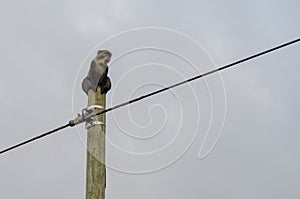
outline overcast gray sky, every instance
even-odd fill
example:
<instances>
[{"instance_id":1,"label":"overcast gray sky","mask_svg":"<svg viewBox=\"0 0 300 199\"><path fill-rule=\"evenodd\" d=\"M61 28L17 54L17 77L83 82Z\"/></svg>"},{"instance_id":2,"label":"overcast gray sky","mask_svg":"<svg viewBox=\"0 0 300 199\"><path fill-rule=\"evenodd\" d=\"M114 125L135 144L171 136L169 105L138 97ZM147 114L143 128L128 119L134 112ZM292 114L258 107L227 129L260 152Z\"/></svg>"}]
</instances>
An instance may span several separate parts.
<instances>
[{"instance_id":1,"label":"overcast gray sky","mask_svg":"<svg viewBox=\"0 0 300 199\"><path fill-rule=\"evenodd\" d=\"M14 1L4 1L0 3L1 36L0 99L1 116L0 150L64 123L73 116L72 103L72 93L75 77L84 59L95 46L109 37L123 31L135 28L148 27L159 27L171 29L184 33L195 40L204 47L214 62L219 66L300 36L299 14L300 2L295 0L241 1L234 0L222 1L144 1L140 0L80 1L76 0L46 1L42 0ZM300 182L299 130L300 98L299 57L300 44L296 44L290 47L225 71L221 74L225 85L227 100L227 111L225 125L218 143L210 155L201 161L197 158L210 116L208 107L209 95L202 80L190 85L196 93L202 115L196 137L192 145L181 158L165 169L146 174L138 174L123 173L109 168L107 172L107 199L130 198L161 198L188 199L209 198L248 199L252 198L293 199L300 198L299 186ZM56 134L0 156L0 197L13 199L26 198L85 198L85 149L78 136L85 137L82 125L77 133L75 129L67 129ZM162 125L155 120L163 115L162 110L170 111L166 118L171 120L162 130L165 136L161 140L167 140L178 123L176 101L171 92L148 101L142 102L130 109L132 118L138 125L148 125L151 115L154 127ZM123 74L140 64L145 64L159 61L168 65L185 78L197 73L177 58L164 54L144 51L146 52L129 55L109 70L113 85L112 91L107 95L109 103L114 104L112 94ZM117 124L118 119L109 113L107 133L111 139L129 150L152 150L163 143L158 140L152 145L150 140L145 144L123 139L122 128L131 128L129 124ZM86 98L80 87L75 88L75 112L86 104ZM161 83L156 76L152 82L166 84L175 80L171 73L165 72ZM154 109L149 116L145 107L150 107L154 104L160 104L166 108ZM135 96L158 88L152 85L138 90ZM148 74L139 72L139 77L132 74L127 78L140 78L152 81ZM180 99L182 105L192 106L192 102L188 96ZM134 134L153 135L152 131L146 128L144 132L130 132ZM80 74L86 74L89 64L84 64ZM174 90L175 95L182 95L183 90ZM128 99L129 95L115 100ZM180 63L187 66L180 69Z\"/></svg>"}]
</instances>

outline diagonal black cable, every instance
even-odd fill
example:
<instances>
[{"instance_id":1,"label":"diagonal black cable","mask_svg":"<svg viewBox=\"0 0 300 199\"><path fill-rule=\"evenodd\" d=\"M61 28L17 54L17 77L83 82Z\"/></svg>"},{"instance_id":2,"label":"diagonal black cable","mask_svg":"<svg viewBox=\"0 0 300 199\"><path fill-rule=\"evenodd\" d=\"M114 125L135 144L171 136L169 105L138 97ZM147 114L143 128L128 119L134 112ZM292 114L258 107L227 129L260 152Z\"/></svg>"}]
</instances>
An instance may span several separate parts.
<instances>
[{"instance_id":1,"label":"diagonal black cable","mask_svg":"<svg viewBox=\"0 0 300 199\"><path fill-rule=\"evenodd\" d=\"M300 38L299 38L283 44L282 44L264 51L258 53L239 60L229 64L223 66L213 70L188 79L177 83L175 84L158 90L139 97L109 108L97 113L93 114L90 115L86 117L81 117L78 121L78 118L69 121L69 123L57 128L25 141L13 146L1 151L0 150L0 154L2 154L9 151L14 149L31 142L49 135L54 133L67 127L72 127L79 124L84 122L94 117L114 110L130 104L152 96L163 92L173 88L193 81L204 77L209 75L223 70L239 64L261 56L272 52L285 47L291 45L300 41Z\"/></svg>"},{"instance_id":2,"label":"diagonal black cable","mask_svg":"<svg viewBox=\"0 0 300 199\"><path fill-rule=\"evenodd\" d=\"M298 42L300 41L300 38L299 38L286 43L285 43L258 53L239 60L229 64L223 66L205 73L177 83L168 87L163 88L159 90L155 91L139 97L120 104L104 110L88 117L85 119L91 119L89 118L94 117L116 109L127 105L141 100L160 93L187 83L204 77L209 75L223 70L239 64L250 60L263 55L277 50Z\"/></svg>"},{"instance_id":3,"label":"diagonal black cable","mask_svg":"<svg viewBox=\"0 0 300 199\"><path fill-rule=\"evenodd\" d=\"M65 128L70 126L70 124L69 123L59 127L47 132L40 135L32 138L28 140L22 142L6 149L1 151L0 150L0 154L4 153L19 147L26 144L38 139L39 139L54 133Z\"/></svg>"}]
</instances>

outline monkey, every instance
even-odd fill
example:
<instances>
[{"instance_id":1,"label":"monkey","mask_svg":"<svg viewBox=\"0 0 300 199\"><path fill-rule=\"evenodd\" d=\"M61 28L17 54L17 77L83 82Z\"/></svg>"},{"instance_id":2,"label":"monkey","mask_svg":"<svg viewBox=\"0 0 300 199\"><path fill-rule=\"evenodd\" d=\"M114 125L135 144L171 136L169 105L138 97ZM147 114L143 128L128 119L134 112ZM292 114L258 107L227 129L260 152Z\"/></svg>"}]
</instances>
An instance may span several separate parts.
<instances>
[{"instance_id":1,"label":"monkey","mask_svg":"<svg viewBox=\"0 0 300 199\"><path fill-rule=\"evenodd\" d=\"M107 76L108 72L108 67L107 65L110 61L111 57L111 53L107 50L98 50L97 55L92 61L90 65L90 68L87 76L82 82L82 88L84 92L88 95L88 91L92 89L95 93L100 86L101 94L105 94L106 93L110 90L111 86L111 82L109 77Z\"/></svg>"}]
</instances>

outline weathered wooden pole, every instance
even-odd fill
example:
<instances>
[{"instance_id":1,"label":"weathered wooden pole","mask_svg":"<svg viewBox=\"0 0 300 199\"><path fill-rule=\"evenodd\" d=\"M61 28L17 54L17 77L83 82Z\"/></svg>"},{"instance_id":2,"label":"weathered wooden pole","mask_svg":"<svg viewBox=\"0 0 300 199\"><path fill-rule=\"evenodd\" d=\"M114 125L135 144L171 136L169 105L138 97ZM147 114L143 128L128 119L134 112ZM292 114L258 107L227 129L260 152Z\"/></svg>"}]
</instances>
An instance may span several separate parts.
<instances>
[{"instance_id":1,"label":"weathered wooden pole","mask_svg":"<svg viewBox=\"0 0 300 199\"><path fill-rule=\"evenodd\" d=\"M106 176L105 159L105 133L106 129L105 124L105 114L97 116L94 120L94 125L90 127L87 126L87 153L86 176L86 199L105 199ZM88 106L90 107L94 106L97 112L101 111L101 106L104 110L106 102L106 95L100 93L100 88L98 88L96 93L90 89L88 92Z\"/></svg>"},{"instance_id":2,"label":"weathered wooden pole","mask_svg":"<svg viewBox=\"0 0 300 199\"><path fill-rule=\"evenodd\" d=\"M105 157L106 121L106 116L104 113L93 118L86 123L87 135L87 152L86 175L86 199L105 199L106 177ZM106 105L106 93L111 89L111 83L109 77L107 76L108 70L107 64L110 60L111 56L110 52L106 50L99 50L96 57L92 60L89 72L87 76L82 83L82 88L88 96L88 106L87 111L92 111L93 113L97 113L104 110Z\"/></svg>"}]
</instances>

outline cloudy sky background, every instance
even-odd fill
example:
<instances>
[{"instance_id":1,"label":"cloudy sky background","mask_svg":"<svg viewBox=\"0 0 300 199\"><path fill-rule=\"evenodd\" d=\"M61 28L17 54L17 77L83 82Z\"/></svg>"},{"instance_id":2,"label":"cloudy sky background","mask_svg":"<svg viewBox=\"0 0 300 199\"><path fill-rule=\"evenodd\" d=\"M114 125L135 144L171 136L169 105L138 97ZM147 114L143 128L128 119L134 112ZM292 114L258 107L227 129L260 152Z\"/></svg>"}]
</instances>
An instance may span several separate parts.
<instances>
[{"instance_id":1,"label":"cloudy sky background","mask_svg":"<svg viewBox=\"0 0 300 199\"><path fill-rule=\"evenodd\" d=\"M222 65L300 36L299 15L300 4L297 0L277 1L190 1L185 2L165 1L122 1L118 0L104 1L1 1L0 6L1 35L0 40L1 48L0 96L1 118L0 148L2 149L64 123L72 117L72 92L74 80L81 63L87 55L98 43L115 34L130 29L151 26L173 29L184 33L193 38L205 48L217 65ZM128 198L222 198L285 198L292 199L300 197L299 187L300 181L299 133L300 93L299 65L300 61L298 54L300 48L298 44L226 71L222 73L227 95L227 116L222 135L214 151L204 160L198 160L198 153L204 135L201 127L191 148L177 161L168 168L153 173L135 175L108 169L107 199ZM85 150L75 129L67 129L62 132L0 156L0 198L85 198ZM204 108L210 96L201 90L204 84L201 80L198 85L194 82L192 86L203 101L199 103L203 110L203 125L208 122L209 110ZM142 107L151 105L151 101L145 101L132 109L133 117L141 124L147 124L148 118L144 116L147 111L139 112ZM108 132L112 139L118 139L118 128L113 119L112 115L108 115ZM141 62L135 60L135 55L122 62L127 63L122 70L129 70ZM110 71L113 83L118 81L121 76L117 63ZM170 93L154 99L155 103L162 103L177 113L166 99ZM85 104L86 98L78 87L78 104ZM153 51L143 63L151 62L151 57L155 60L156 55ZM191 69L179 71L186 76L193 74ZM183 99L180 103L189 103L189 98ZM169 64L176 64L173 56ZM78 133L84 137L83 129ZM179 69L179 61L174 68ZM140 56L146 58L147 52ZM144 88L141 93L146 92L148 88ZM109 92L108 99L112 97Z\"/></svg>"}]
</instances>

